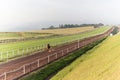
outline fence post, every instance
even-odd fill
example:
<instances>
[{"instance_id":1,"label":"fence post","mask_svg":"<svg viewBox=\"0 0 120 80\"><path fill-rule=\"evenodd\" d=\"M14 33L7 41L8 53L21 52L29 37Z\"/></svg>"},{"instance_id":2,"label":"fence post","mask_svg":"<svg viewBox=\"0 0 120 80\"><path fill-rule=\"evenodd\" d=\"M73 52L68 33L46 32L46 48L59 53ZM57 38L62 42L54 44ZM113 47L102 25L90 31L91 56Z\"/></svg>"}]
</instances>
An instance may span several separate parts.
<instances>
[{"instance_id":1,"label":"fence post","mask_svg":"<svg viewBox=\"0 0 120 80\"><path fill-rule=\"evenodd\" d=\"M38 68L40 66L39 63L40 60L38 58Z\"/></svg>"},{"instance_id":2,"label":"fence post","mask_svg":"<svg viewBox=\"0 0 120 80\"><path fill-rule=\"evenodd\" d=\"M7 80L7 74L8 73L4 72L5 78L4 76L4 80Z\"/></svg>"},{"instance_id":3,"label":"fence post","mask_svg":"<svg viewBox=\"0 0 120 80\"><path fill-rule=\"evenodd\" d=\"M78 49L80 47L79 44L80 43L78 39Z\"/></svg>"},{"instance_id":4,"label":"fence post","mask_svg":"<svg viewBox=\"0 0 120 80\"><path fill-rule=\"evenodd\" d=\"M56 60L58 56L57 57L57 53L55 53L56 55Z\"/></svg>"},{"instance_id":5,"label":"fence post","mask_svg":"<svg viewBox=\"0 0 120 80\"><path fill-rule=\"evenodd\" d=\"M64 54L62 49L62 51L62 57Z\"/></svg>"},{"instance_id":6,"label":"fence post","mask_svg":"<svg viewBox=\"0 0 120 80\"><path fill-rule=\"evenodd\" d=\"M50 61L50 56L48 54L48 64Z\"/></svg>"},{"instance_id":7,"label":"fence post","mask_svg":"<svg viewBox=\"0 0 120 80\"><path fill-rule=\"evenodd\" d=\"M25 66L24 64L23 66L23 74L25 74L26 73Z\"/></svg>"},{"instance_id":8,"label":"fence post","mask_svg":"<svg viewBox=\"0 0 120 80\"><path fill-rule=\"evenodd\" d=\"M69 50L67 47L67 52L68 54Z\"/></svg>"}]
</instances>

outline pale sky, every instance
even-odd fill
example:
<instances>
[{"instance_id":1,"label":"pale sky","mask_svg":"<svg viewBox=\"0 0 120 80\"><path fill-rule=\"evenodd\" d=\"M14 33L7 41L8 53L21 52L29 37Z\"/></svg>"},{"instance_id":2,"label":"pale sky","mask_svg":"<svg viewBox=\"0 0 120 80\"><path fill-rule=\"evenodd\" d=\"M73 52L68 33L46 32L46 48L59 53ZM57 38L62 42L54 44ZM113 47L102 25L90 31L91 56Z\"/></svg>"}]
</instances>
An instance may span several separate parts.
<instances>
[{"instance_id":1,"label":"pale sky","mask_svg":"<svg viewBox=\"0 0 120 80\"><path fill-rule=\"evenodd\" d=\"M13 31L32 30L39 29L45 27L49 27L50 25L54 25L56 26L60 24L73 24L92 23L97 23L114 24L120 24L120 0L0 0L0 31Z\"/></svg>"}]
</instances>

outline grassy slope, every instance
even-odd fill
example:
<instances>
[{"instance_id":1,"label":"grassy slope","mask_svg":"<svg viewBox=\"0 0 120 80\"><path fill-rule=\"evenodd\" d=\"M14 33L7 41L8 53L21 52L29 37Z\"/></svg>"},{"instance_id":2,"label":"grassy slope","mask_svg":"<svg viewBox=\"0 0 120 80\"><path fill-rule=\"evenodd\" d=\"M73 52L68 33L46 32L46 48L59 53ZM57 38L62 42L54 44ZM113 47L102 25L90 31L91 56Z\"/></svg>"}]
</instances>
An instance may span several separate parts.
<instances>
[{"instance_id":1,"label":"grassy slope","mask_svg":"<svg viewBox=\"0 0 120 80\"><path fill-rule=\"evenodd\" d=\"M97 46L93 49L91 50L86 54L79 58L70 65L61 71L55 76L50 80L120 80L120 75L119 77L120 71L120 34L117 35L112 37L110 37L101 44Z\"/></svg>"}]
</instances>

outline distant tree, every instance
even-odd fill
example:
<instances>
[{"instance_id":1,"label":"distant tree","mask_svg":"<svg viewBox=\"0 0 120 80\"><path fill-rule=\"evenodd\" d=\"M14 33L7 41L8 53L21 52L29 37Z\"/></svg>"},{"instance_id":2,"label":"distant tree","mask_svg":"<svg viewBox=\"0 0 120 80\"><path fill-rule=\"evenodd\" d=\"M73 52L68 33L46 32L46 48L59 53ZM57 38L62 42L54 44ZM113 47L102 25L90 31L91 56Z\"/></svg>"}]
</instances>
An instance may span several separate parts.
<instances>
[{"instance_id":1,"label":"distant tree","mask_svg":"<svg viewBox=\"0 0 120 80\"><path fill-rule=\"evenodd\" d=\"M94 28L98 28L99 26L98 25L94 25Z\"/></svg>"},{"instance_id":2,"label":"distant tree","mask_svg":"<svg viewBox=\"0 0 120 80\"><path fill-rule=\"evenodd\" d=\"M42 30L46 30L48 28L42 28Z\"/></svg>"},{"instance_id":3,"label":"distant tree","mask_svg":"<svg viewBox=\"0 0 120 80\"><path fill-rule=\"evenodd\" d=\"M101 26L104 26L104 24L100 23L98 24L59 24L59 27L50 26L49 28L42 28L42 30L49 29L53 29L64 28L68 28L81 27L94 26L94 28L97 28Z\"/></svg>"},{"instance_id":4,"label":"distant tree","mask_svg":"<svg viewBox=\"0 0 120 80\"><path fill-rule=\"evenodd\" d=\"M63 24L59 24L59 28L64 28L64 25Z\"/></svg>"},{"instance_id":5,"label":"distant tree","mask_svg":"<svg viewBox=\"0 0 120 80\"><path fill-rule=\"evenodd\" d=\"M104 26L104 24L100 23L99 22L98 26Z\"/></svg>"},{"instance_id":6,"label":"distant tree","mask_svg":"<svg viewBox=\"0 0 120 80\"><path fill-rule=\"evenodd\" d=\"M55 29L55 27L54 26L50 26L49 29Z\"/></svg>"},{"instance_id":7,"label":"distant tree","mask_svg":"<svg viewBox=\"0 0 120 80\"><path fill-rule=\"evenodd\" d=\"M100 24L94 24L94 28L98 28L102 26L104 26L104 24L102 23L98 23Z\"/></svg>"},{"instance_id":8,"label":"distant tree","mask_svg":"<svg viewBox=\"0 0 120 80\"><path fill-rule=\"evenodd\" d=\"M112 32L113 35L117 34L119 32L119 28L116 26L114 26L114 30Z\"/></svg>"}]
</instances>

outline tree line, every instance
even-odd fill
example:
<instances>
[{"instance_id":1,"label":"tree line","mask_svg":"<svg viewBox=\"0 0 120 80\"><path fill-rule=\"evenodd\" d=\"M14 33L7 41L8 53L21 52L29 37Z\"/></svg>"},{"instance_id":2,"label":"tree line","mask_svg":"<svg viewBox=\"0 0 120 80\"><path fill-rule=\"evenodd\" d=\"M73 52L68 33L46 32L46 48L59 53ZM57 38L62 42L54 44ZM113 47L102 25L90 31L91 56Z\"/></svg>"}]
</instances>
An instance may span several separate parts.
<instances>
[{"instance_id":1,"label":"tree line","mask_svg":"<svg viewBox=\"0 0 120 80\"><path fill-rule=\"evenodd\" d=\"M53 25L48 28L42 28L42 30L51 29L58 29L65 28L69 28L82 27L94 26L94 28L97 28L101 26L105 26L104 25L103 23L99 23L97 24L59 24L59 27L57 27L53 26Z\"/></svg>"}]
</instances>

